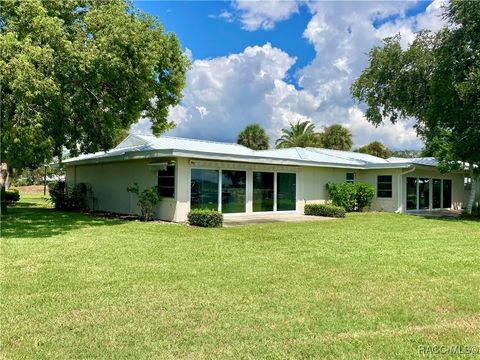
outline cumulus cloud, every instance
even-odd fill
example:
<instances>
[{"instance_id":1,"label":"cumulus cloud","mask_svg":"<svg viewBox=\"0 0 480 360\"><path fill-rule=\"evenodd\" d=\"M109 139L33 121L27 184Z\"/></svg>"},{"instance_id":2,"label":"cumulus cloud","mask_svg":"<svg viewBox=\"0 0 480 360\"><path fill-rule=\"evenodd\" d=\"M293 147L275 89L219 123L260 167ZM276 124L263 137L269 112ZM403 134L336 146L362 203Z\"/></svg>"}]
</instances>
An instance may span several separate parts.
<instances>
[{"instance_id":1,"label":"cumulus cloud","mask_svg":"<svg viewBox=\"0 0 480 360\"><path fill-rule=\"evenodd\" d=\"M375 140L380 140L393 149L421 148L421 142L416 136L412 120L376 127L365 121L363 105L354 103L349 92L350 85L368 63L367 53L372 46L380 44L382 38L400 33L404 38L404 47L413 39L415 31L425 27L436 32L444 24L440 16L442 0L437 0L428 6L425 12L412 17L404 15L411 3L387 2L312 2L307 4L312 15L303 35L313 46L316 52L315 58L296 73L296 87L286 82L287 73L297 60L284 51L269 44L250 46L237 54L205 60L195 60L188 74L182 104L170 110L170 117L177 125L170 135L227 141L234 141L239 131L249 123L258 123L265 127L273 143L280 133L281 128L299 120L311 120L318 129L338 122L349 128L354 135L355 146L360 146ZM234 3L246 29L268 29L298 10L298 4L291 2L282 2L280 8L276 8L269 2L238 2ZM145 131L149 121L144 119L133 130ZM375 28L374 21L381 19L395 19L382 22Z\"/></svg>"},{"instance_id":2,"label":"cumulus cloud","mask_svg":"<svg viewBox=\"0 0 480 360\"><path fill-rule=\"evenodd\" d=\"M288 19L294 14L298 12L298 3L294 1L275 0L267 1L237 0L232 4L239 14L240 20L245 30L252 31L260 29L270 30L274 28L276 22Z\"/></svg>"}]
</instances>

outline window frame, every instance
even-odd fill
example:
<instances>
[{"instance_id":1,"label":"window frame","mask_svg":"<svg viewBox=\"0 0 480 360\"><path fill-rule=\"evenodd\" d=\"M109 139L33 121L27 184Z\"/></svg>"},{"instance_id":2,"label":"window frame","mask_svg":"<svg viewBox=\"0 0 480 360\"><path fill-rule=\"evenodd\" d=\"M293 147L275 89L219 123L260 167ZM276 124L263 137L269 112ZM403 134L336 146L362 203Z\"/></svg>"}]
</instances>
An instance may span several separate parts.
<instances>
[{"instance_id":1,"label":"window frame","mask_svg":"<svg viewBox=\"0 0 480 360\"><path fill-rule=\"evenodd\" d=\"M356 174L353 172L347 172L345 176L346 179L345 182L350 183L355 183L356 181ZM348 178L350 174L353 175L353 179L350 179Z\"/></svg>"},{"instance_id":2,"label":"window frame","mask_svg":"<svg viewBox=\"0 0 480 360\"><path fill-rule=\"evenodd\" d=\"M165 168L165 170L158 170L157 173L157 192L160 197L165 198L174 199L176 194L175 188L176 176L176 165L172 164L168 164ZM173 186L169 185L167 186L159 184L161 179L173 179ZM161 175L162 172L167 172L169 168L173 168L173 175L169 173L166 175ZM171 195L169 191L167 195L163 194L161 189L171 189Z\"/></svg>"},{"instance_id":3,"label":"window frame","mask_svg":"<svg viewBox=\"0 0 480 360\"><path fill-rule=\"evenodd\" d=\"M385 198L389 199L393 198L393 175L377 175L377 183L376 181L377 189L377 198ZM386 185L384 184L388 184L390 185L390 189L379 189L379 184ZM389 176L390 180L391 181L380 181L380 177L381 179L383 177L384 178ZM391 194L388 196L384 194L380 194L386 192Z\"/></svg>"}]
</instances>

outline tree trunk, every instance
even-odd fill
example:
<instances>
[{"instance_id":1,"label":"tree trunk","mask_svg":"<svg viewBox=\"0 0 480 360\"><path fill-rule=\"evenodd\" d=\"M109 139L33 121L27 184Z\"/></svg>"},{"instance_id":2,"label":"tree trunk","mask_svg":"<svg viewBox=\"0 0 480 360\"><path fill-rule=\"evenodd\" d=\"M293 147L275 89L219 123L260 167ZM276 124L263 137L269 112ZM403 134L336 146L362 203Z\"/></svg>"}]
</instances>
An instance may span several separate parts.
<instances>
[{"instance_id":1,"label":"tree trunk","mask_svg":"<svg viewBox=\"0 0 480 360\"><path fill-rule=\"evenodd\" d=\"M477 183L475 177L473 164L470 163L469 167L470 173L471 183L471 187L469 197L466 208L466 213L471 214L475 199Z\"/></svg>"},{"instance_id":2,"label":"tree trunk","mask_svg":"<svg viewBox=\"0 0 480 360\"><path fill-rule=\"evenodd\" d=\"M8 175L8 165L5 163L0 163L0 201L1 205L0 212L1 215L5 215L7 212L7 208L5 198L5 186L7 181Z\"/></svg>"}]
</instances>

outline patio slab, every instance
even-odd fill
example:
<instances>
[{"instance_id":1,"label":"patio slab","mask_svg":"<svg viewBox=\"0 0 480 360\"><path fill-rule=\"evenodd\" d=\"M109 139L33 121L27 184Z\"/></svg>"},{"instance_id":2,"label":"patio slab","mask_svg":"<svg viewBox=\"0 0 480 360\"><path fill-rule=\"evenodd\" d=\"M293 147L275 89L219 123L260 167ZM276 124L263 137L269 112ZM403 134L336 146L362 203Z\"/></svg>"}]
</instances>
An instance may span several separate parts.
<instances>
[{"instance_id":1,"label":"patio slab","mask_svg":"<svg viewBox=\"0 0 480 360\"><path fill-rule=\"evenodd\" d=\"M461 216L462 212L461 210L420 210L418 211L411 211L407 212L407 214L412 215L419 216L427 218L457 218Z\"/></svg>"},{"instance_id":2,"label":"patio slab","mask_svg":"<svg viewBox=\"0 0 480 360\"><path fill-rule=\"evenodd\" d=\"M334 220L335 218L328 217L314 216L309 216L295 213L281 214L276 213L276 214L259 215L255 214L227 216L224 216L224 226L227 227L255 224L277 223L280 222L298 222L315 221Z\"/></svg>"}]
</instances>

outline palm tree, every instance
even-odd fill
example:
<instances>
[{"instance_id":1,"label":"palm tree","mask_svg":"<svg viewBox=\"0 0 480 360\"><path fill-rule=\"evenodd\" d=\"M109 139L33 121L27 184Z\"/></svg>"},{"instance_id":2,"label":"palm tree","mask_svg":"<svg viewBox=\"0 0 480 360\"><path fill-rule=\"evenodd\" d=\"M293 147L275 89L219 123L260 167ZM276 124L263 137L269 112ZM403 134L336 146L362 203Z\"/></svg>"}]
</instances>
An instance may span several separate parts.
<instances>
[{"instance_id":1,"label":"palm tree","mask_svg":"<svg viewBox=\"0 0 480 360\"><path fill-rule=\"evenodd\" d=\"M266 133L264 129L258 124L252 124L247 126L238 134L237 141L238 144L243 145L251 149L256 150L265 150L269 148L269 138Z\"/></svg>"},{"instance_id":2,"label":"palm tree","mask_svg":"<svg viewBox=\"0 0 480 360\"><path fill-rule=\"evenodd\" d=\"M321 146L325 148L330 149L349 151L352 147L353 143L352 134L350 130L346 128L339 124L335 124L328 127L325 127L323 132L321 135Z\"/></svg>"},{"instance_id":3,"label":"palm tree","mask_svg":"<svg viewBox=\"0 0 480 360\"><path fill-rule=\"evenodd\" d=\"M315 131L315 126L309 121L299 121L295 124L290 123L290 128L286 128L282 129L282 136L276 140L276 147L279 148L302 147L313 147L318 146L318 142L319 136Z\"/></svg>"}]
</instances>

